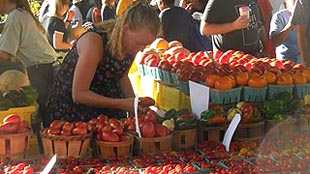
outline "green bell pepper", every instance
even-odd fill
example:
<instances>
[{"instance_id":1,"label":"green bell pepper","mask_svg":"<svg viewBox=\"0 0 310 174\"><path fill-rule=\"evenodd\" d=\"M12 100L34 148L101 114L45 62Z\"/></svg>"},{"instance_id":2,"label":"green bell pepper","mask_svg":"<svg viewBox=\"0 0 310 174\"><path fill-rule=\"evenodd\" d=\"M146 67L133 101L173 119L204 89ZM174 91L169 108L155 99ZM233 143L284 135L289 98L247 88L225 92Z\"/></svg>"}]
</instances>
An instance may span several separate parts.
<instances>
[{"instance_id":1,"label":"green bell pepper","mask_svg":"<svg viewBox=\"0 0 310 174\"><path fill-rule=\"evenodd\" d=\"M165 113L164 118L166 120L170 119L175 117L176 114L176 110L173 108L169 110Z\"/></svg>"},{"instance_id":2,"label":"green bell pepper","mask_svg":"<svg viewBox=\"0 0 310 174\"><path fill-rule=\"evenodd\" d=\"M201 116L201 121L205 122L214 118L216 114L216 111L212 109L208 109L208 110L203 111L200 116Z\"/></svg>"},{"instance_id":3,"label":"green bell pepper","mask_svg":"<svg viewBox=\"0 0 310 174\"><path fill-rule=\"evenodd\" d=\"M292 99L293 101L293 97L292 93L291 93L287 91L284 91L275 96L274 100L278 101L283 105L281 106L287 105Z\"/></svg>"},{"instance_id":4,"label":"green bell pepper","mask_svg":"<svg viewBox=\"0 0 310 174\"><path fill-rule=\"evenodd\" d=\"M272 115L277 113L283 109L283 106L281 101L275 100L277 101L268 101L264 102L262 110L265 116L266 115Z\"/></svg>"}]
</instances>

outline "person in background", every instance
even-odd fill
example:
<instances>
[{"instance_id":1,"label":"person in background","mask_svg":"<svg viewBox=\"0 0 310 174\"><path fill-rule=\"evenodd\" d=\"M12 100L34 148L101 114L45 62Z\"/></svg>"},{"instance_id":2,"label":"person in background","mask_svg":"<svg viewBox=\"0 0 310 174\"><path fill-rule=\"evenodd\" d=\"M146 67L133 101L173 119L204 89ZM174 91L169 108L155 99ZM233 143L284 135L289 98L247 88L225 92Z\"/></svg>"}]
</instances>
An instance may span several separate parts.
<instances>
[{"instance_id":1,"label":"person in background","mask_svg":"<svg viewBox=\"0 0 310 174\"><path fill-rule=\"evenodd\" d=\"M53 80L53 74L54 70L53 65L56 59L56 54L54 50L48 42L44 34L44 29L31 11L28 1L22 0L0 0L0 14L8 14L3 30L0 37L0 61L8 61L16 59L20 61L26 69L31 85L36 89L39 94L38 102L40 106L39 111L44 123L46 121L47 117L44 103L45 104L51 84Z\"/></svg>"},{"instance_id":2,"label":"person in background","mask_svg":"<svg viewBox=\"0 0 310 174\"><path fill-rule=\"evenodd\" d=\"M297 41L296 31L290 21L296 0L285 0L284 5L285 7L286 8L275 13L274 14L271 20L270 27L270 31L269 35L272 41L273 46L276 48L276 58L280 60L288 60L292 61L296 63L300 63L299 52L298 48Z\"/></svg>"},{"instance_id":3,"label":"person in background","mask_svg":"<svg viewBox=\"0 0 310 174\"><path fill-rule=\"evenodd\" d=\"M266 48L265 52L263 56L274 57L275 57L275 50L272 44L271 38L270 40L268 36L270 29L270 23L272 15L273 8L269 0L257 0L257 2L259 6L263 19L264 23L264 26L265 32L261 32L262 35L261 38L265 38L265 40L267 40L265 48Z\"/></svg>"},{"instance_id":4,"label":"person in background","mask_svg":"<svg viewBox=\"0 0 310 174\"><path fill-rule=\"evenodd\" d=\"M187 10L191 15L196 12L203 13L205 7L207 3L207 1L205 0L190 0L192 1L185 0L181 0L180 3L180 7L181 7Z\"/></svg>"},{"instance_id":5,"label":"person in background","mask_svg":"<svg viewBox=\"0 0 310 174\"><path fill-rule=\"evenodd\" d=\"M115 6L116 0L102 0L101 14L101 20L103 21L111 19L115 19L116 17L116 11Z\"/></svg>"},{"instance_id":6,"label":"person in background","mask_svg":"<svg viewBox=\"0 0 310 174\"><path fill-rule=\"evenodd\" d=\"M260 50L260 32L265 32L263 25L262 17L258 6L255 0L244 1L242 0L234 0L230 1L222 0L209 0L207 4L201 20L200 31L202 35L211 35L213 47L213 51L219 50L224 52L231 49L234 50L239 50L244 52L255 56L259 56ZM239 7L247 5L250 9L250 17L244 16L240 16L239 11ZM265 46L266 40L263 40L263 46Z\"/></svg>"},{"instance_id":7,"label":"person in background","mask_svg":"<svg viewBox=\"0 0 310 174\"><path fill-rule=\"evenodd\" d=\"M134 113L134 93L128 75L129 70L137 52L142 50L154 41L160 30L160 21L157 13L149 4L140 1L136 1L125 10L123 14L114 20L104 21L95 25L95 30L87 32L78 39L73 47L66 56L57 73L46 105L48 108L49 116L52 120L59 119L70 121L87 121L103 113L109 117L122 118L126 117L126 112Z\"/></svg>"},{"instance_id":8,"label":"person in background","mask_svg":"<svg viewBox=\"0 0 310 174\"><path fill-rule=\"evenodd\" d=\"M80 9L83 4L82 1L84 0L73 0L72 3L73 4L70 8L69 11L73 11L74 12L74 16L72 18L72 22L70 22L74 25L82 25L84 21L83 20L83 16Z\"/></svg>"},{"instance_id":9,"label":"person in background","mask_svg":"<svg viewBox=\"0 0 310 174\"><path fill-rule=\"evenodd\" d=\"M301 63L306 67L310 67L310 17L310 0L297 0L294 11L292 17L291 22L294 26L296 28L297 36L297 41L299 49L301 56Z\"/></svg>"},{"instance_id":10,"label":"person in background","mask_svg":"<svg viewBox=\"0 0 310 174\"><path fill-rule=\"evenodd\" d=\"M45 16L43 17L42 24L46 32L46 36L49 42L54 48L54 49L58 51L67 50L71 48L72 46L68 38L68 28L72 20L73 16L74 16L72 10L67 13L68 9L69 1L67 0L49 0L49 10ZM66 14L66 18L62 17Z\"/></svg>"},{"instance_id":11,"label":"person in background","mask_svg":"<svg viewBox=\"0 0 310 174\"><path fill-rule=\"evenodd\" d=\"M157 4L158 8L161 12L160 11L159 18L161 19L162 27L162 31L161 36L166 40L169 42L174 40L178 40L182 43L184 47L193 52L206 50L206 48L202 47L202 43L199 42L203 40L200 40L199 36L202 37L199 32L198 24L192 17L184 8L176 6L174 6L174 1L172 0L157 0Z\"/></svg>"},{"instance_id":12,"label":"person in background","mask_svg":"<svg viewBox=\"0 0 310 174\"><path fill-rule=\"evenodd\" d=\"M44 15L48 12L49 2L49 0L45 0L41 3L43 4L40 6L38 19L41 23L43 20Z\"/></svg>"}]
</instances>

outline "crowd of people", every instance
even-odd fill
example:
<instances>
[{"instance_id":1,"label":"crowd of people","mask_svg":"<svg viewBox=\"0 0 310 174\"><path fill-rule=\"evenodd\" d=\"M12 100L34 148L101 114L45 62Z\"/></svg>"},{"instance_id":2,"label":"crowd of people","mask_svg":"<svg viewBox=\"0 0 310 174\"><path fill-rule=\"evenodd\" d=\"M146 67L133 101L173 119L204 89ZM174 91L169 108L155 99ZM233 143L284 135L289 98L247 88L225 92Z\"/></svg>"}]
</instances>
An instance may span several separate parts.
<instances>
[{"instance_id":1,"label":"crowd of people","mask_svg":"<svg viewBox=\"0 0 310 174\"><path fill-rule=\"evenodd\" d=\"M42 5L39 18L34 17L27 0L0 0L0 14L8 14L6 21L0 25L0 65L9 62L17 62L28 75L32 86L38 89L39 94L40 114L46 127L53 119L64 119L70 121L86 121L100 114L105 114L111 117L123 118L129 113L133 113L134 93L127 75L136 53L142 50L158 37L163 37L168 41L177 40L181 41L185 47L191 51L219 50L224 51L232 49L237 50L260 57L273 55L271 48L275 48L277 59L290 60L308 67L310 66L310 54L309 50L310 33L309 29L310 19L310 0L285 0L285 9L280 10L271 17L272 8L261 1L253 0L227 0L154 0L150 1L140 0L103 0L97 3L84 0L45 0ZM67 53L62 63L58 66L56 62L58 51L66 51ZM241 6L249 7L249 16L240 15L239 9Z\"/></svg>"}]
</instances>

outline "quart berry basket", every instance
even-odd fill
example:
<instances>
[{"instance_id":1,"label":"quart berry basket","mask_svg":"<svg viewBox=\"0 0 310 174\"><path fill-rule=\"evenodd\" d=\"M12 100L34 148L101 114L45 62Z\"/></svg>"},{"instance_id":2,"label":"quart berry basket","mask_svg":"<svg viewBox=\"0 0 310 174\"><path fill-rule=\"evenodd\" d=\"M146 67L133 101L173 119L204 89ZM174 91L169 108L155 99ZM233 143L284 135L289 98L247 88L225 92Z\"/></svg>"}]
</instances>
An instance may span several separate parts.
<instances>
[{"instance_id":1,"label":"quart berry basket","mask_svg":"<svg viewBox=\"0 0 310 174\"><path fill-rule=\"evenodd\" d=\"M211 103L222 104L228 104L240 102L242 87L237 87L232 89L226 90L222 90L211 88L210 89L210 93L209 91L210 97L210 101Z\"/></svg>"},{"instance_id":2,"label":"quart berry basket","mask_svg":"<svg viewBox=\"0 0 310 174\"><path fill-rule=\"evenodd\" d=\"M307 84L297 84L294 86L293 95L294 93L294 98L298 99L302 99L308 94L310 94L310 85L309 83Z\"/></svg>"},{"instance_id":3,"label":"quart berry basket","mask_svg":"<svg viewBox=\"0 0 310 174\"><path fill-rule=\"evenodd\" d=\"M265 101L266 96L268 87L260 88L254 88L246 86L244 86L242 91L242 95L243 101L254 102L260 102Z\"/></svg>"},{"instance_id":4,"label":"quart berry basket","mask_svg":"<svg viewBox=\"0 0 310 174\"><path fill-rule=\"evenodd\" d=\"M294 85L288 85L286 86L282 85L269 85L268 88L267 95L267 99L271 99L270 100L274 98L277 95L282 92L287 91L293 94Z\"/></svg>"}]
</instances>

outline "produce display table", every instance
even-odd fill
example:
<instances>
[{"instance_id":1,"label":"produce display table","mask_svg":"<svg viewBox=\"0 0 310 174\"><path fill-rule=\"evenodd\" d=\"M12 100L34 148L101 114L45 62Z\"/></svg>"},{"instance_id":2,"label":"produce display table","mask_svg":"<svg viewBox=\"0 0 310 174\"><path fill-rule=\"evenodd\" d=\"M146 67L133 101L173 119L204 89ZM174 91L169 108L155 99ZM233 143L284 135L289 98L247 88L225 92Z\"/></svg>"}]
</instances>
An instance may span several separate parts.
<instances>
[{"instance_id":1,"label":"produce display table","mask_svg":"<svg viewBox=\"0 0 310 174\"><path fill-rule=\"evenodd\" d=\"M156 155L148 155L144 154L139 156L134 156L127 158L115 158L111 157L107 160L92 157L88 157L84 159L79 159L71 157L64 159L59 159L53 168L51 173L73 173L77 174L82 173L157 173L222 173L272 173L276 174L281 173L310 173L309 145L310 139L310 132L302 132L286 138L266 137L261 143L251 142L232 142L230 152L226 152L223 145L219 143L207 141L199 143L196 148L191 149L168 152ZM37 171L41 170L49 159L40 155L29 159L15 160L7 160L2 159L1 163L0 172L6 165L13 166L22 163L28 164Z\"/></svg>"}]
</instances>

